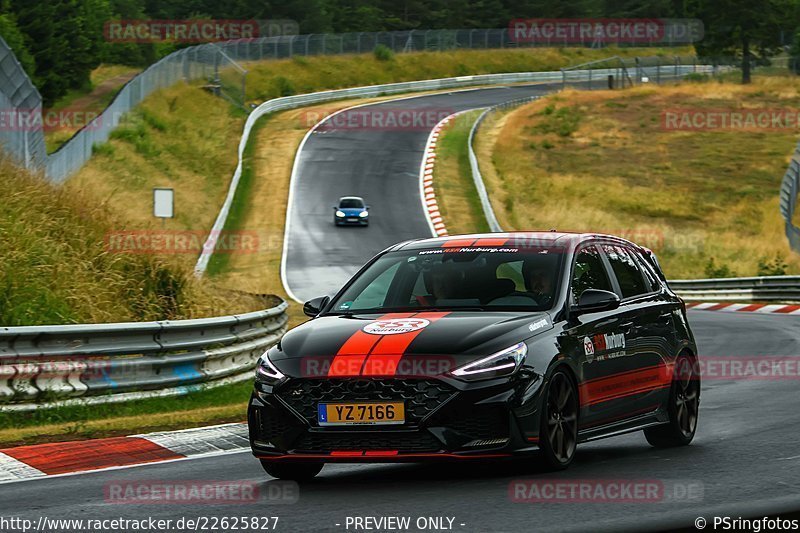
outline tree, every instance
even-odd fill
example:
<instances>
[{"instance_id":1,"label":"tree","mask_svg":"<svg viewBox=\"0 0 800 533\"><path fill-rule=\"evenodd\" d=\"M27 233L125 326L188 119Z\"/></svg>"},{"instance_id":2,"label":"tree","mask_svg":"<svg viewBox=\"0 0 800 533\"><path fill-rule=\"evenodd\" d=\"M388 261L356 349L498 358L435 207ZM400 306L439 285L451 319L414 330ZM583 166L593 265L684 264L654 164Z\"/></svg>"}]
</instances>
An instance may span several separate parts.
<instances>
[{"instance_id":1,"label":"tree","mask_svg":"<svg viewBox=\"0 0 800 533\"><path fill-rule=\"evenodd\" d=\"M33 57L25 44L25 38L23 34L19 29L15 17L10 14L2 14L0 17L0 34L14 53L23 68L30 77L35 71L35 61Z\"/></svg>"},{"instance_id":2,"label":"tree","mask_svg":"<svg viewBox=\"0 0 800 533\"><path fill-rule=\"evenodd\" d=\"M792 0L763 0L756 2L749 0L695 0L694 4L687 9L690 13L703 21L705 34L703 40L696 45L699 54L715 56L728 55L741 57L742 73L742 84L751 83L751 66L754 58L771 56L781 46L781 31L785 26L786 20L792 15L795 4Z\"/></svg>"}]
</instances>

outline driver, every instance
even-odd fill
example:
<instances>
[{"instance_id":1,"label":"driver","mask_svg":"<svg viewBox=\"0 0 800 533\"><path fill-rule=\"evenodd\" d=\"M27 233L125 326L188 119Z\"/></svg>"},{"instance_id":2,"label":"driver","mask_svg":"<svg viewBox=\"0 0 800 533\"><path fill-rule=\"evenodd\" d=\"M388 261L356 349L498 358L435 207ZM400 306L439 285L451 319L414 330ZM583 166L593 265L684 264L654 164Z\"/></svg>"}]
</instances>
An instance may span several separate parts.
<instances>
[{"instance_id":1,"label":"driver","mask_svg":"<svg viewBox=\"0 0 800 533\"><path fill-rule=\"evenodd\" d=\"M554 271L548 261L542 261L530 259L523 262L523 276L527 291L532 294L541 305L546 305L551 303L554 296L555 288Z\"/></svg>"},{"instance_id":2,"label":"driver","mask_svg":"<svg viewBox=\"0 0 800 533\"><path fill-rule=\"evenodd\" d=\"M438 301L457 298L459 287L463 279L463 271L443 263L433 267L430 271L424 274L424 280L426 289L430 293L429 296L418 298L423 305L431 305Z\"/></svg>"}]
</instances>

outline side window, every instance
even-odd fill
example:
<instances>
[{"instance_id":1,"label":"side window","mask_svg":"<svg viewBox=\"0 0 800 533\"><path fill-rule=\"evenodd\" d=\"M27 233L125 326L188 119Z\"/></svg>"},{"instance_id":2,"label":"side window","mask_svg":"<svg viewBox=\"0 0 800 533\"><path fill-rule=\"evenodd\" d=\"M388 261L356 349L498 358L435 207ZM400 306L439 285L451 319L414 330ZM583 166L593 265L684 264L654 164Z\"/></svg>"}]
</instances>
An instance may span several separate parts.
<instances>
[{"instance_id":1,"label":"side window","mask_svg":"<svg viewBox=\"0 0 800 533\"><path fill-rule=\"evenodd\" d=\"M656 276L648 266L647 260L639 253L633 253L634 257L636 258L641 270L645 276L645 282L649 292L655 292L661 290L661 285Z\"/></svg>"},{"instance_id":2,"label":"side window","mask_svg":"<svg viewBox=\"0 0 800 533\"><path fill-rule=\"evenodd\" d=\"M651 291L645 287L645 281L641 271L635 260L626 249L620 246L604 245L603 247L611 265L613 271L617 279L622 293L621 297L626 298L646 293Z\"/></svg>"},{"instance_id":3,"label":"side window","mask_svg":"<svg viewBox=\"0 0 800 533\"><path fill-rule=\"evenodd\" d=\"M604 265L596 248L592 246L582 250L577 254L574 265L572 275L572 294L573 302L576 302L584 290L591 289L613 291L607 275Z\"/></svg>"}]
</instances>

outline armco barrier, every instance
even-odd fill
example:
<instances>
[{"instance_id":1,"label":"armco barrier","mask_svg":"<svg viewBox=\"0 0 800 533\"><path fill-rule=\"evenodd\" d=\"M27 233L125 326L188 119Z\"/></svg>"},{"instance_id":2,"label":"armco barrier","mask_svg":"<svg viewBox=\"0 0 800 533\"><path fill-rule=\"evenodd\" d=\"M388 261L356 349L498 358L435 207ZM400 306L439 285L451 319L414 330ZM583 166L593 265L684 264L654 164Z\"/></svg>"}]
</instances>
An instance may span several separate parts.
<instances>
[{"instance_id":1,"label":"armco barrier","mask_svg":"<svg viewBox=\"0 0 800 533\"><path fill-rule=\"evenodd\" d=\"M688 280L669 280L669 286L682 297L687 300L698 301L770 302L780 302L793 303L800 302L800 276L769 276L765 277L727 278Z\"/></svg>"},{"instance_id":2,"label":"armco barrier","mask_svg":"<svg viewBox=\"0 0 800 533\"><path fill-rule=\"evenodd\" d=\"M482 86L561 81L562 71L549 72L530 72L465 76L410 82L397 83L319 92L309 94L272 99L263 103L251 112L246 121L238 150L238 162L226 198L206 241L195 267L195 275L202 276L214 251L218 237L224 228L242 172L243 156L252 129L256 121L265 115L271 113L319 103L351 98L365 98L404 93ZM582 75L587 81L593 71L595 76L613 74L615 69L599 69L595 70L572 71L575 80ZM673 69L677 76L682 76L695 70L690 65Z\"/></svg>"},{"instance_id":3,"label":"armco barrier","mask_svg":"<svg viewBox=\"0 0 800 533\"><path fill-rule=\"evenodd\" d=\"M11 327L0 328L0 409L33 409L39 404L79 398L94 403L145 396L144 391L158 391L154 395L175 394L187 391L191 387L230 381L249 376L261 354L279 340L287 327L286 301L266 310L239 315L204 319L131 323Z\"/></svg>"}]
</instances>

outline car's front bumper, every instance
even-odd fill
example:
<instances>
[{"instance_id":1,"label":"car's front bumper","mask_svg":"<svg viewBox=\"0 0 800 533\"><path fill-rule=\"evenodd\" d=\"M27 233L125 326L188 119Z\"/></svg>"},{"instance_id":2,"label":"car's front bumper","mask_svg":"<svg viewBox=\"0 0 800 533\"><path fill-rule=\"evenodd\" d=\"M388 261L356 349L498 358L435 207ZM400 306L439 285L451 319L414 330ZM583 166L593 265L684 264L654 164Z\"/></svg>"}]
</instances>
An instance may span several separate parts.
<instances>
[{"instance_id":1,"label":"car's front bumper","mask_svg":"<svg viewBox=\"0 0 800 533\"><path fill-rule=\"evenodd\" d=\"M336 225L343 226L347 225L360 226L365 226L369 224L369 217L335 217L334 221Z\"/></svg>"},{"instance_id":2,"label":"car's front bumper","mask_svg":"<svg viewBox=\"0 0 800 533\"><path fill-rule=\"evenodd\" d=\"M519 381L477 385L468 384L459 389L441 380L373 380L380 385L374 395L349 395L340 385L349 380L317 380L291 380L273 392L258 385L251 399L248 414L251 446L254 454L261 459L281 461L368 462L407 462L499 458L532 452L538 448L538 394L531 392L531 388L538 389L538 381L525 388ZM373 401L377 399L390 400L403 399L406 405L406 423L400 426L367 425L338 427L318 426L315 419L316 405L319 401Z\"/></svg>"}]
</instances>

